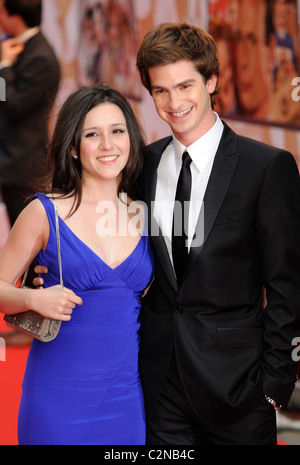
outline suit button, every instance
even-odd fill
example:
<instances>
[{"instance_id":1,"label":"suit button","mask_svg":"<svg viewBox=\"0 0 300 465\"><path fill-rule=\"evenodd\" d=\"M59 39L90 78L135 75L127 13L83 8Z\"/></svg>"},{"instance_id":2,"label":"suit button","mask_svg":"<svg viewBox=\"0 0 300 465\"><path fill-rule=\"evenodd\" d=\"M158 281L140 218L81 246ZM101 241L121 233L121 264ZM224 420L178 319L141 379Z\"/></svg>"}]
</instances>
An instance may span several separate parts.
<instances>
[{"instance_id":1,"label":"suit button","mask_svg":"<svg viewBox=\"0 0 300 465\"><path fill-rule=\"evenodd\" d=\"M182 315L184 312L184 308L181 306L177 306L175 309L175 313L178 315Z\"/></svg>"}]
</instances>

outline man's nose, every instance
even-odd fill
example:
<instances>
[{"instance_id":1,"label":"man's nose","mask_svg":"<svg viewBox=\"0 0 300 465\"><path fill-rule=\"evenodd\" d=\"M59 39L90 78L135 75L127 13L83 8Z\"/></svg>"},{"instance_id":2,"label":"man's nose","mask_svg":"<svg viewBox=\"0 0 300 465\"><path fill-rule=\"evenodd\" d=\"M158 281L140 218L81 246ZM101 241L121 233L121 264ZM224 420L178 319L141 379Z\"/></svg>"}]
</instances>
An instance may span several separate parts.
<instances>
[{"instance_id":1,"label":"man's nose","mask_svg":"<svg viewBox=\"0 0 300 465\"><path fill-rule=\"evenodd\" d=\"M180 109L181 102L181 98L179 97L178 93L174 92L169 94L169 106L173 111L176 110Z\"/></svg>"}]
</instances>

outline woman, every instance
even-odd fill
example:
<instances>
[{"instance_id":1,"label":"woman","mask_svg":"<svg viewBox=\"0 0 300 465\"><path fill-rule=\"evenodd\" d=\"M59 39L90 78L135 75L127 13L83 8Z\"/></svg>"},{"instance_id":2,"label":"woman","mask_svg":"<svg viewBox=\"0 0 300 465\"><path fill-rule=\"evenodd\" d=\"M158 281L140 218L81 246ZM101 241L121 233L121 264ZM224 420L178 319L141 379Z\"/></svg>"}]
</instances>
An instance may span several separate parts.
<instances>
[{"instance_id":1,"label":"woman","mask_svg":"<svg viewBox=\"0 0 300 465\"><path fill-rule=\"evenodd\" d=\"M148 237L145 231L143 208L138 212L132 197L131 187L140 171L144 146L135 117L129 104L116 90L103 86L81 89L69 97L60 111L50 148L50 170L42 194L38 194L20 215L0 255L0 308L3 313L14 313L33 309L45 316L63 321L56 340L45 344L35 339L32 343L24 379L18 426L20 444L145 444L144 404L138 371L138 319L141 294L151 280L153 272L153 260ZM18 289L13 286L36 255L40 264L47 266L49 272L44 277L45 289ZM54 209L48 194L54 195L58 207L62 261L62 272L66 290L60 290L56 248Z\"/></svg>"}]
</instances>

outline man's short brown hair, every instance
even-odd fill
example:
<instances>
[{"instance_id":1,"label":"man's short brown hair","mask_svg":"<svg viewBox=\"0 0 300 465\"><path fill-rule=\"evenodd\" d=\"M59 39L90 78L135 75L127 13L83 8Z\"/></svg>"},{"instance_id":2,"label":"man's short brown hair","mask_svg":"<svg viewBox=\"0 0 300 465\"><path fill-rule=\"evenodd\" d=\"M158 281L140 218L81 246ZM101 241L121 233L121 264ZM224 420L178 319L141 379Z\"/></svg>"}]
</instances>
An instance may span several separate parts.
<instances>
[{"instance_id":1,"label":"man's short brown hair","mask_svg":"<svg viewBox=\"0 0 300 465\"><path fill-rule=\"evenodd\" d=\"M8 12L9 16L16 15L21 17L25 23L27 27L31 28L33 27L40 26L42 18L42 0L4 0L4 5Z\"/></svg>"},{"instance_id":2,"label":"man's short brown hair","mask_svg":"<svg viewBox=\"0 0 300 465\"><path fill-rule=\"evenodd\" d=\"M219 76L219 65L217 57L217 48L214 39L205 31L195 26L184 23L164 23L156 27L146 34L140 46L137 56L137 67L139 71L142 83L151 95L151 84L148 71L151 67L164 65L176 62L182 60L188 60L193 62L197 71L204 77L205 82L213 75ZM217 93L216 90L213 95Z\"/></svg>"}]
</instances>

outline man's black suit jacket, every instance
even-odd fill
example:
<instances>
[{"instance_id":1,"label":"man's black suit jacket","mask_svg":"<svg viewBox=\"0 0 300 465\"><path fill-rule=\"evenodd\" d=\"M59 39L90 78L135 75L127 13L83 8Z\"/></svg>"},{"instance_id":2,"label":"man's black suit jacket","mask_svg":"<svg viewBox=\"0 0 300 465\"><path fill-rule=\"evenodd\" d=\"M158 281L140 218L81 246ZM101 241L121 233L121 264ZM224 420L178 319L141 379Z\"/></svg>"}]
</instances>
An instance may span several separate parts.
<instances>
[{"instance_id":1,"label":"man's black suit jacket","mask_svg":"<svg viewBox=\"0 0 300 465\"><path fill-rule=\"evenodd\" d=\"M23 52L19 56L13 66L0 69L0 76L5 80L6 88L6 100L0 102L0 184L21 187L26 186L45 172L45 149L48 142L48 117L58 89L60 78L60 67L53 50L43 35L40 32L26 42Z\"/></svg>"},{"instance_id":2,"label":"man's black suit jacket","mask_svg":"<svg viewBox=\"0 0 300 465\"><path fill-rule=\"evenodd\" d=\"M192 248L183 283L178 287L163 237L157 232L151 212L151 206L155 196L157 169L162 153L172 138L161 139L149 146L140 183L141 195L147 204L155 256L155 279L142 303L141 320L140 370L145 396L147 416L151 415L166 373L171 356L174 350L185 391L194 410L200 419L211 424L225 424L239 420L254 408L263 395L268 395L284 406L288 403L296 381L297 363L292 359L293 337L300 337L300 194L299 173L293 156L287 152L241 136L236 135L224 122L225 128L216 155L204 199L204 243ZM267 307L264 303L263 287L266 291Z\"/></svg>"}]
</instances>

